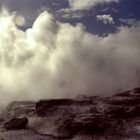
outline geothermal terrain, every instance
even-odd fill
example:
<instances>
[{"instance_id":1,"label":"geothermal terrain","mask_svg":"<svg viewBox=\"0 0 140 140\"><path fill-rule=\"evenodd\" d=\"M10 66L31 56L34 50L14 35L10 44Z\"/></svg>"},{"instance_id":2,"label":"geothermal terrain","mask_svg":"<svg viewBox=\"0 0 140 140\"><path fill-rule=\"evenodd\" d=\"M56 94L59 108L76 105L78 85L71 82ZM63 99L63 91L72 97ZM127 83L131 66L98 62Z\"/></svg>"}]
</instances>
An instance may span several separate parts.
<instances>
[{"instance_id":1,"label":"geothermal terrain","mask_svg":"<svg viewBox=\"0 0 140 140\"><path fill-rule=\"evenodd\" d=\"M0 118L0 140L67 140L65 139L72 140L140 140L140 88L133 88L135 89L115 94L109 97L102 97L94 96L88 97L83 95L73 99L49 99L37 101L16 101L9 104L6 108L1 111Z\"/></svg>"},{"instance_id":2,"label":"geothermal terrain","mask_svg":"<svg viewBox=\"0 0 140 140\"><path fill-rule=\"evenodd\" d=\"M0 0L0 136L0 140L140 140L140 48L140 0ZM125 89L131 89L126 92ZM6 104L6 107L1 107Z\"/></svg>"}]
</instances>

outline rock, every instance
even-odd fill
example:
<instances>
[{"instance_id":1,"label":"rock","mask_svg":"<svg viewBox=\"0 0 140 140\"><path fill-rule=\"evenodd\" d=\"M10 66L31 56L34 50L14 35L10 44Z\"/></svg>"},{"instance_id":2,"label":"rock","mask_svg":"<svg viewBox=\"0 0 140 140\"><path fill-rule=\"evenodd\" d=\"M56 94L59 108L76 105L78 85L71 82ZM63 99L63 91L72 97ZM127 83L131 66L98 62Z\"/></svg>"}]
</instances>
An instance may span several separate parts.
<instances>
[{"instance_id":1,"label":"rock","mask_svg":"<svg viewBox=\"0 0 140 140\"><path fill-rule=\"evenodd\" d=\"M66 117L68 118L63 118L56 121L57 126L58 136L62 138L62 137L65 138L72 138L74 136L81 130L82 124L79 122L74 121L74 118L70 116Z\"/></svg>"},{"instance_id":2,"label":"rock","mask_svg":"<svg viewBox=\"0 0 140 140\"><path fill-rule=\"evenodd\" d=\"M4 128L7 130L21 129L26 129L26 127L28 123L28 119L26 118L14 118L4 124Z\"/></svg>"},{"instance_id":3,"label":"rock","mask_svg":"<svg viewBox=\"0 0 140 140\"><path fill-rule=\"evenodd\" d=\"M50 117L53 125L53 127L51 127L56 129L52 131L55 133L55 136L63 138L71 138L80 133L85 134L96 134L103 133L105 129L104 121L100 119L95 115L99 114L98 110L97 110L95 102L93 101L94 97L92 99L88 98L82 99L64 99L42 100L36 103L36 113L37 113L39 117L46 117L46 119ZM53 123L54 121L54 125Z\"/></svg>"},{"instance_id":4,"label":"rock","mask_svg":"<svg viewBox=\"0 0 140 140\"><path fill-rule=\"evenodd\" d=\"M126 118L130 118L130 117L129 114L130 116L129 108L127 107L123 107L117 106L119 107L115 106L114 107L112 106L110 107L109 107L106 113L106 117L109 117L119 119Z\"/></svg>"},{"instance_id":5,"label":"rock","mask_svg":"<svg viewBox=\"0 0 140 140\"><path fill-rule=\"evenodd\" d=\"M35 106L35 102L31 101L14 101L8 105L6 109L8 113L5 117L6 118L9 120L11 118L18 118L22 115L28 115L29 117L29 115L34 113Z\"/></svg>"},{"instance_id":6,"label":"rock","mask_svg":"<svg viewBox=\"0 0 140 140\"><path fill-rule=\"evenodd\" d=\"M134 93L138 93L140 96L140 87L135 88L133 89Z\"/></svg>"},{"instance_id":7,"label":"rock","mask_svg":"<svg viewBox=\"0 0 140 140\"><path fill-rule=\"evenodd\" d=\"M99 117L95 116L91 118L87 118L86 120L83 120L82 124L82 128L80 133L82 134L95 135L102 134L106 131L109 126L109 122L108 121L103 119L104 118L99 118L102 116Z\"/></svg>"},{"instance_id":8,"label":"rock","mask_svg":"<svg viewBox=\"0 0 140 140\"><path fill-rule=\"evenodd\" d=\"M64 107L73 106L82 106L80 105L84 106L91 105L95 104L93 102L93 100L89 99L76 100L72 99L74 100L70 99L52 99L48 100L40 100L40 101L36 103L36 108L35 106L36 112L40 117L44 117L51 114L52 112L56 112L62 107L64 110Z\"/></svg>"},{"instance_id":9,"label":"rock","mask_svg":"<svg viewBox=\"0 0 140 140\"><path fill-rule=\"evenodd\" d=\"M131 90L129 90L127 91L115 94L114 97L130 97L131 95L130 94Z\"/></svg>"},{"instance_id":10,"label":"rock","mask_svg":"<svg viewBox=\"0 0 140 140\"><path fill-rule=\"evenodd\" d=\"M105 97L98 97L94 96L86 97L88 96L78 97L74 99L55 99L41 100L33 104L32 102L26 103L28 102L15 102L10 106L8 110L8 115L3 118L8 118L15 117L11 120L9 122L5 123L4 128L8 130L17 129L25 129L29 119L23 118L17 118L21 115L22 117L24 114L30 116L30 119L35 116L35 119L33 123L29 122L29 128L32 128L36 132L42 135L48 135L53 136L59 139L69 139L74 138L77 136L94 136L92 137L101 136L118 136L123 137L121 136L132 134L131 131L134 127L134 121L136 125L140 125L140 88L134 88L136 89L125 91L127 92L118 93L113 96Z\"/></svg>"},{"instance_id":11,"label":"rock","mask_svg":"<svg viewBox=\"0 0 140 140\"><path fill-rule=\"evenodd\" d=\"M62 118L57 121L56 120L57 127L58 125L57 130L59 135L58 136L62 138L62 137L65 138L72 138L76 135L96 135L103 134L107 128L108 126L109 128L109 122L105 121L103 118L99 118L99 115L98 117L93 115L90 116L88 113L87 115L81 116L80 115L74 116L68 116L67 114L67 117Z\"/></svg>"}]
</instances>

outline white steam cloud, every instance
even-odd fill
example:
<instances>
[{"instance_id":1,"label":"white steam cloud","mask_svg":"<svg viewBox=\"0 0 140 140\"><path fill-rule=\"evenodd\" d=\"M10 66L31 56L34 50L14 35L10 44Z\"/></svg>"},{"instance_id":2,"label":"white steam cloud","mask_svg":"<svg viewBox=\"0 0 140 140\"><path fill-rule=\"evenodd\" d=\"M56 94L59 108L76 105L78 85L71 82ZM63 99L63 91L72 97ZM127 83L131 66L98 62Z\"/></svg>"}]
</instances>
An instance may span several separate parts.
<instances>
[{"instance_id":1,"label":"white steam cloud","mask_svg":"<svg viewBox=\"0 0 140 140\"><path fill-rule=\"evenodd\" d=\"M98 4L109 3L113 2L117 2L117 3L121 0L85 0L87 1L83 0L68 0L69 2L69 4L71 8L71 10L81 10L90 9L92 7L97 5Z\"/></svg>"},{"instance_id":2,"label":"white steam cloud","mask_svg":"<svg viewBox=\"0 0 140 140\"><path fill-rule=\"evenodd\" d=\"M105 15L97 15L96 18L98 21L101 21L105 24L114 24L113 17L112 16L108 14L109 15L103 14Z\"/></svg>"},{"instance_id":3,"label":"white steam cloud","mask_svg":"<svg viewBox=\"0 0 140 140\"><path fill-rule=\"evenodd\" d=\"M100 95L108 95L119 90L124 90L139 85L140 65L139 61L140 59L140 24L138 23L132 27L121 27L117 33L108 35L107 37L100 37L86 32L82 24L77 24L75 27L67 23L62 23L58 22L47 12L43 12L35 21L32 28L24 32L17 28L14 22L14 15L10 15L5 11L0 14L0 102L4 104L14 100L29 100L45 98L56 98L73 97L79 94Z\"/></svg>"}]
</instances>

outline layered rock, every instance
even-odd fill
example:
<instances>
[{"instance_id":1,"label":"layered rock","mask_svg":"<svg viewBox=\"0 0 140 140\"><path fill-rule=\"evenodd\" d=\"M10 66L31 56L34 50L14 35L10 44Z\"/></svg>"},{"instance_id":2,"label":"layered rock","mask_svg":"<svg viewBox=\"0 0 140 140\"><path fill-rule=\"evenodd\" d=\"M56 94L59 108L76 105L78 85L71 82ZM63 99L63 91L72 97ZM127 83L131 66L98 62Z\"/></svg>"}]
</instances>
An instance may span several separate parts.
<instances>
[{"instance_id":1,"label":"layered rock","mask_svg":"<svg viewBox=\"0 0 140 140\"><path fill-rule=\"evenodd\" d=\"M8 113L5 118L13 117L17 117L11 120L4 125L5 129L21 129L26 128L28 121L18 120L19 117L24 115L29 118L28 128L29 128L42 135L47 135L52 136L59 139L66 139L66 138L70 139L79 136L102 136L106 137L111 136L109 137L140 136L136 130L136 126L140 126L140 88L135 88L135 89L115 94L114 96L106 97L102 97L94 96L90 97L84 96L80 96L74 99L55 99L41 100L35 103L31 102L16 102L12 103L10 107L8 107ZM17 125L18 123L23 123L23 125Z\"/></svg>"},{"instance_id":2,"label":"layered rock","mask_svg":"<svg viewBox=\"0 0 140 140\"><path fill-rule=\"evenodd\" d=\"M135 88L135 89L128 91L116 94L116 95L109 97L105 97L103 98L95 96L91 97L87 97L74 99L66 99L46 100L42 100L36 103L36 112L39 117L47 118L51 116L51 117L55 119L51 120L55 123L52 123L55 129L51 132L53 132L59 137L73 137L76 135L82 135L80 134L89 135L123 135L127 135L126 131L128 131L128 126L123 122L127 121L128 123L133 121L136 118L140 117L140 88ZM118 130L121 126L122 131L118 131Z\"/></svg>"}]
</instances>

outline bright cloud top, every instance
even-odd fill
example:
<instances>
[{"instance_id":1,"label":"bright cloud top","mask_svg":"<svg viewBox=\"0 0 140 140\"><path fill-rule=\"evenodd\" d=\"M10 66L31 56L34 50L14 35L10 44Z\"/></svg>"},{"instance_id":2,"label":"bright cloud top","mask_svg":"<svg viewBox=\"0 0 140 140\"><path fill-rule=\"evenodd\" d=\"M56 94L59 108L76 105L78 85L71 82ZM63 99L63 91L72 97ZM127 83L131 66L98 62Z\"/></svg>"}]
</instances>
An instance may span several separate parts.
<instances>
[{"instance_id":1,"label":"bright cloud top","mask_svg":"<svg viewBox=\"0 0 140 140\"><path fill-rule=\"evenodd\" d=\"M14 22L14 15L9 15L6 11L1 13L0 18L0 34L1 32L0 42L0 102L4 104L14 100L29 100L45 98L54 98L73 97L80 94L99 95L107 95L117 91L124 90L139 85L140 81L139 77L140 75L140 65L139 61L140 57L140 24L135 25L132 27L121 27L117 33L108 35L107 37L99 37L86 32L82 24L78 24L74 27L68 23L62 23L58 22L47 12L41 13L34 23L33 27L24 32L17 28Z\"/></svg>"},{"instance_id":2,"label":"bright cloud top","mask_svg":"<svg viewBox=\"0 0 140 140\"><path fill-rule=\"evenodd\" d=\"M75 10L82 10L91 8L91 7L101 3L106 3L115 2L119 2L119 0L69 0L69 3L72 9Z\"/></svg>"},{"instance_id":3,"label":"bright cloud top","mask_svg":"<svg viewBox=\"0 0 140 140\"><path fill-rule=\"evenodd\" d=\"M97 15L96 17L98 21L103 21L106 25L107 23L114 24L113 17L110 15Z\"/></svg>"}]
</instances>

